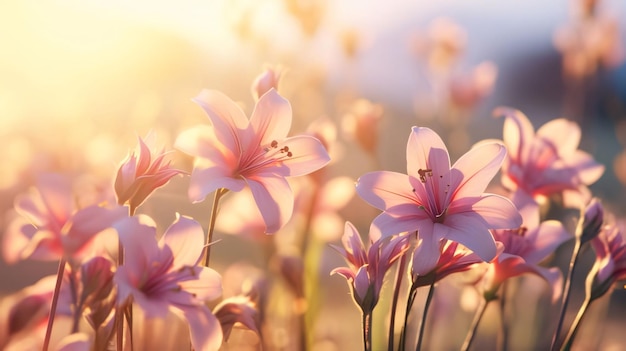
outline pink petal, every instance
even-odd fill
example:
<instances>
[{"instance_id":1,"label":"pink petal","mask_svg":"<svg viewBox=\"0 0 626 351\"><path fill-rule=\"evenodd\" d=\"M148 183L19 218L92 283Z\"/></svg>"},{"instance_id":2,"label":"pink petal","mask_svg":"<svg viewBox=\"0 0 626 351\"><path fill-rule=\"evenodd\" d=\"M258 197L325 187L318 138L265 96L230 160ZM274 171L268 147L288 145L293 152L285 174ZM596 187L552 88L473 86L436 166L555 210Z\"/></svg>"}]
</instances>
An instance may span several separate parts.
<instances>
[{"instance_id":1,"label":"pink petal","mask_svg":"<svg viewBox=\"0 0 626 351\"><path fill-rule=\"evenodd\" d=\"M440 241L431 235L420 235L420 239L413 253L412 264L412 274L423 276L433 271L436 267L441 255L440 248Z\"/></svg>"},{"instance_id":2,"label":"pink petal","mask_svg":"<svg viewBox=\"0 0 626 351\"><path fill-rule=\"evenodd\" d=\"M37 229L28 222L26 218L19 216L12 220L2 236L2 243L1 248L3 257L6 263L12 264L22 259L22 251L28 246L31 239L36 233Z\"/></svg>"},{"instance_id":3,"label":"pink petal","mask_svg":"<svg viewBox=\"0 0 626 351\"><path fill-rule=\"evenodd\" d=\"M63 238L63 244L65 253L70 256L76 253L97 234L102 231L113 226L114 223L128 215L128 208L121 206L117 206L111 209L95 206L89 206L75 213L71 220L71 226L65 238Z\"/></svg>"},{"instance_id":4,"label":"pink petal","mask_svg":"<svg viewBox=\"0 0 626 351\"><path fill-rule=\"evenodd\" d=\"M240 191L244 188L246 184L244 180L239 178L233 178L230 170L218 166L208 168L194 168L191 175L190 184L188 191L189 199L194 203L200 202L204 200L206 196L218 189L225 188L234 191Z\"/></svg>"},{"instance_id":5,"label":"pink petal","mask_svg":"<svg viewBox=\"0 0 626 351\"><path fill-rule=\"evenodd\" d=\"M418 201L409 181L409 176L400 173L385 171L367 173L357 180L356 190L360 197L366 201L371 205L381 210L385 210L391 207L408 203L417 203Z\"/></svg>"},{"instance_id":6,"label":"pink petal","mask_svg":"<svg viewBox=\"0 0 626 351\"><path fill-rule=\"evenodd\" d=\"M395 217L386 212L384 212L375 218L371 225L377 227L383 237L384 237L405 232L413 232L417 230L423 230L428 227L432 227L432 219L416 216ZM397 206L393 208L400 207Z\"/></svg>"},{"instance_id":7,"label":"pink petal","mask_svg":"<svg viewBox=\"0 0 626 351\"><path fill-rule=\"evenodd\" d=\"M577 175L580 180L583 184L588 185L592 184L598 180L603 174L605 169L605 166L596 162L591 155L583 151L579 150L566 160L565 161L568 166L573 168L577 171Z\"/></svg>"},{"instance_id":8,"label":"pink petal","mask_svg":"<svg viewBox=\"0 0 626 351\"><path fill-rule=\"evenodd\" d=\"M342 276L347 280L349 285L350 283L354 281L355 276L355 272L353 272L350 268L346 267L340 267L333 269L330 273L330 275L338 274Z\"/></svg>"},{"instance_id":9,"label":"pink petal","mask_svg":"<svg viewBox=\"0 0 626 351\"><path fill-rule=\"evenodd\" d=\"M319 140L311 136L303 135L298 135L284 140L278 144L279 148L287 146L292 154L292 156L283 159L283 163L287 168L287 172L284 176L298 176L311 173L325 166L330 161L330 157L323 145Z\"/></svg>"},{"instance_id":10,"label":"pink petal","mask_svg":"<svg viewBox=\"0 0 626 351\"><path fill-rule=\"evenodd\" d=\"M469 213L456 214L446 217L445 224L448 230L444 238L460 243L465 246L479 256L484 261L491 261L496 255L497 250L494 238L487 228L484 220L478 214L469 212Z\"/></svg>"},{"instance_id":11,"label":"pink petal","mask_svg":"<svg viewBox=\"0 0 626 351\"><path fill-rule=\"evenodd\" d=\"M484 144L473 148L466 153L455 163L451 172L451 189L456 189L451 199L481 195L498 171L506 155L506 148L500 144L494 143L492 144ZM454 172L456 170L461 172Z\"/></svg>"},{"instance_id":12,"label":"pink petal","mask_svg":"<svg viewBox=\"0 0 626 351\"><path fill-rule=\"evenodd\" d=\"M222 295L222 279L219 273L210 268L204 267L197 267L199 272L198 279L189 280L181 283L181 287L186 291L193 294L197 300L205 302L214 300L218 298Z\"/></svg>"},{"instance_id":13,"label":"pink petal","mask_svg":"<svg viewBox=\"0 0 626 351\"><path fill-rule=\"evenodd\" d=\"M274 233L284 226L286 222L290 219L293 211L293 204L294 200L292 191L288 183L285 178L269 175L260 175L250 179L245 179L251 190L256 203L260 211L266 226L266 233Z\"/></svg>"},{"instance_id":14,"label":"pink petal","mask_svg":"<svg viewBox=\"0 0 626 351\"><path fill-rule=\"evenodd\" d=\"M223 337L220 323L217 319L205 305L197 308L188 308L182 309L185 319L188 322L191 339L191 343L194 349L198 351L217 351L221 346Z\"/></svg>"},{"instance_id":15,"label":"pink petal","mask_svg":"<svg viewBox=\"0 0 626 351\"><path fill-rule=\"evenodd\" d=\"M524 259L531 264L538 264L549 255L555 251L561 244L574 237L566 231L561 222L554 220L549 220L541 223L540 226L532 232L536 232L536 239L533 244L533 249L529 254L524 255Z\"/></svg>"},{"instance_id":16,"label":"pink petal","mask_svg":"<svg viewBox=\"0 0 626 351\"><path fill-rule=\"evenodd\" d=\"M581 130L577 123L568 120L563 118L555 119L548 122L539 128L536 135L549 141L557 148L559 156L566 158L572 156L576 151L580 142L581 136Z\"/></svg>"},{"instance_id":17,"label":"pink petal","mask_svg":"<svg viewBox=\"0 0 626 351\"><path fill-rule=\"evenodd\" d=\"M37 188L41 196L41 198L47 209L54 217L58 223L64 223L74 210L74 200L72 196L72 191L71 184L68 178L58 174L47 174L40 177L37 182Z\"/></svg>"},{"instance_id":18,"label":"pink petal","mask_svg":"<svg viewBox=\"0 0 626 351\"><path fill-rule=\"evenodd\" d=\"M173 224L169 227L159 241L169 246L174 257L174 261L173 265L176 267L189 266L195 266L202 255L204 246L204 232L202 227L198 222L188 217L178 215Z\"/></svg>"},{"instance_id":19,"label":"pink petal","mask_svg":"<svg viewBox=\"0 0 626 351\"><path fill-rule=\"evenodd\" d=\"M512 202L506 198L499 195L491 194L484 194L483 196L472 198L469 197L457 200L448 208L448 215L463 213L473 213L481 218L488 229L514 229L519 228L522 224L522 218L519 212Z\"/></svg>"},{"instance_id":20,"label":"pink petal","mask_svg":"<svg viewBox=\"0 0 626 351\"><path fill-rule=\"evenodd\" d=\"M124 267L133 273L138 275L148 270L147 265L151 262L158 260L160 251L156 239L156 228L148 223L150 220L145 216L128 217L116 222L114 226L118 233L119 238L123 245L124 249Z\"/></svg>"},{"instance_id":21,"label":"pink petal","mask_svg":"<svg viewBox=\"0 0 626 351\"><path fill-rule=\"evenodd\" d=\"M370 278L368 274L367 265L366 265L359 268L354 276L354 281L353 283L355 292L358 297L360 301L358 302L362 302L367 295L367 291L368 291L371 283ZM378 293L380 292L375 292Z\"/></svg>"},{"instance_id":22,"label":"pink petal","mask_svg":"<svg viewBox=\"0 0 626 351\"><path fill-rule=\"evenodd\" d=\"M359 233L352 223L346 220L344 228L344 233L341 240L346 252L352 256L353 258L350 263L357 267L361 267L367 263L367 254Z\"/></svg>"},{"instance_id":23,"label":"pink petal","mask_svg":"<svg viewBox=\"0 0 626 351\"><path fill-rule=\"evenodd\" d=\"M407 174L412 176L417 177L419 169L423 170L430 169L435 174L442 175L447 174L450 169L450 162L448 152L446 147L439 135L430 129L422 127L412 127L412 131L409 137L406 154L407 162Z\"/></svg>"},{"instance_id":24,"label":"pink petal","mask_svg":"<svg viewBox=\"0 0 626 351\"><path fill-rule=\"evenodd\" d=\"M212 123L217 138L227 149L232 150L234 154L238 154L243 150L240 139L240 135L248 128L249 122L240 107L225 95L217 91L207 90L203 90L199 95L192 100L204 109Z\"/></svg>"},{"instance_id":25,"label":"pink petal","mask_svg":"<svg viewBox=\"0 0 626 351\"><path fill-rule=\"evenodd\" d=\"M255 107L250 119L250 126L254 132L254 138L245 146L249 147L263 145L269 145L273 141L279 141L284 139L287 135L290 129L292 120L292 111L290 103L277 93L275 89L268 90L268 92L261 96Z\"/></svg>"},{"instance_id":26,"label":"pink petal","mask_svg":"<svg viewBox=\"0 0 626 351\"><path fill-rule=\"evenodd\" d=\"M239 155L234 153L236 150L229 149L218 140L213 127L208 125L200 125L191 128L180 133L176 139L174 147L185 153L190 155L207 159L219 164L231 159L233 164Z\"/></svg>"},{"instance_id":27,"label":"pink petal","mask_svg":"<svg viewBox=\"0 0 626 351\"><path fill-rule=\"evenodd\" d=\"M535 133L534 128L526 116L521 111L504 107L499 107L494 110L493 114L496 116L503 116L507 117L504 122L503 139L508 149L510 157L517 162L526 159L531 140L533 140Z\"/></svg>"}]
</instances>

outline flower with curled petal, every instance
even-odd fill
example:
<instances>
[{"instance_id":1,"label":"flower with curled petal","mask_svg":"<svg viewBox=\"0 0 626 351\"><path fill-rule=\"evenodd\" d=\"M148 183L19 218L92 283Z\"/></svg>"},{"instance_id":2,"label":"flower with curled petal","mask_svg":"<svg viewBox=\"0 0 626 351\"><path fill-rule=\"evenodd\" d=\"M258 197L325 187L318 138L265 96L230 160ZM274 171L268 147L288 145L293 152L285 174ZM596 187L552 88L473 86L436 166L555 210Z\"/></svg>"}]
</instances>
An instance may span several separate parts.
<instances>
[{"instance_id":1,"label":"flower with curled petal","mask_svg":"<svg viewBox=\"0 0 626 351\"><path fill-rule=\"evenodd\" d=\"M506 153L504 146L498 143L486 143L470 150L451 167L447 149L440 137L432 129L413 127L407 145L407 174L385 171L374 172L363 175L357 182L357 192L362 198L375 207L384 211L372 222L384 236L405 232L417 231L428 255L422 255L421 259L430 261L422 263L426 266L435 266L439 258L441 240L445 238L462 244L474 252L485 261L489 261L496 256L496 244L488 229L509 228L518 228L522 222L519 212L509 200L499 195L483 193L488 184L498 171Z\"/></svg>"},{"instance_id":2,"label":"flower with curled petal","mask_svg":"<svg viewBox=\"0 0 626 351\"><path fill-rule=\"evenodd\" d=\"M227 189L237 191L249 187L264 220L267 233L273 233L279 230L293 214L293 193L285 177L305 175L319 169L328 163L330 159L327 152L318 139L305 135L286 137L291 125L292 113L290 103L272 89L259 99L249 121L235 102L219 92L205 90L193 100L205 110L211 122L212 126L199 126L183 132L177 138L175 146L182 151L197 157L191 176L189 196L193 202L200 202L210 193L219 189Z\"/></svg>"},{"instance_id":3,"label":"flower with curled petal","mask_svg":"<svg viewBox=\"0 0 626 351\"><path fill-rule=\"evenodd\" d=\"M197 265L202 255L204 239L203 229L199 223L186 217L179 217L166 231L158 243L156 239L156 227L142 223L149 220L144 217L129 217L119 222L116 226L120 239L124 246L125 264L117 269L113 280L118 285L118 304L123 305L132 298L133 303L140 307L148 318L165 317L172 306L176 312L181 312L189 325L192 347L197 350L218 350L222 342L222 332L219 322L204 303L220 296L222 291L220 274L209 268Z\"/></svg>"},{"instance_id":4,"label":"flower with curled petal","mask_svg":"<svg viewBox=\"0 0 626 351\"><path fill-rule=\"evenodd\" d=\"M425 251L425 246L421 245L422 240L420 240L412 256L411 271L413 278L413 287L415 288L429 285L442 279L451 274L466 271L476 264L484 262L479 256L463 247L460 247L457 242L442 240L440 247L441 253L430 253ZM438 256L438 260L434 266L426 266L425 264L431 263L432 259L422 259L424 255L431 255L434 254Z\"/></svg>"},{"instance_id":5,"label":"flower with curled petal","mask_svg":"<svg viewBox=\"0 0 626 351\"><path fill-rule=\"evenodd\" d=\"M30 258L40 260L58 260L63 257L73 262L78 263L93 251L93 240L97 234L112 226L114 222L127 215L127 208L119 206L109 208L93 205L77 209L70 179L58 174L47 174L39 177L36 189L31 193L19 196L15 202L15 208L22 216L15 219L9 226L5 234L3 252L6 260L12 262L22 259Z\"/></svg>"},{"instance_id":6,"label":"flower with curled petal","mask_svg":"<svg viewBox=\"0 0 626 351\"><path fill-rule=\"evenodd\" d=\"M503 245L503 249L490 264L491 275L489 292L495 294L500 285L507 279L526 273L534 274L545 280L552 290L552 302L557 301L561 294L563 281L560 269L556 267L548 268L539 265L542 261L555 251L561 244L572 238L559 221L553 220L547 220L540 223L540 216L537 208L528 208L528 211L522 211L524 218L524 226L514 230L492 230L495 240Z\"/></svg>"},{"instance_id":7,"label":"flower with curled petal","mask_svg":"<svg viewBox=\"0 0 626 351\"><path fill-rule=\"evenodd\" d=\"M502 185L514 192L512 196L514 202L520 209L528 205L537 205L543 198L558 194L562 195L564 205L570 207L579 207L587 203L590 198L590 192L587 186L598 180L604 171L604 166L596 162L591 155L578 149L582 131L576 123L562 118L553 120L545 124L535 132L534 127L523 113L517 110L501 107L494 110L494 115L507 117L504 122L503 140L509 152L502 168Z\"/></svg>"},{"instance_id":8,"label":"flower with curled petal","mask_svg":"<svg viewBox=\"0 0 626 351\"><path fill-rule=\"evenodd\" d=\"M333 246L347 261L350 267L340 267L333 270L331 274L338 274L346 278L352 290L354 300L364 313L371 313L377 304L385 275L395 261L399 259L408 249L408 235L382 238L370 244L370 248L366 251L363 243L357 230L350 222L346 222L344 234L342 238L343 248Z\"/></svg>"},{"instance_id":9,"label":"flower with curled petal","mask_svg":"<svg viewBox=\"0 0 626 351\"><path fill-rule=\"evenodd\" d=\"M596 252L596 266L597 272L595 276L592 294L592 298L596 298L605 294L612 286L617 281L626 279L626 243L623 235L626 224L622 221L617 223L612 223L605 225L598 235L591 240L591 244Z\"/></svg>"},{"instance_id":10,"label":"flower with curled petal","mask_svg":"<svg viewBox=\"0 0 626 351\"><path fill-rule=\"evenodd\" d=\"M153 152L143 139L138 138L138 157L134 152L129 155L119 168L114 185L118 203L123 204L128 203L130 207L130 213L134 213L136 208L141 205L152 192L168 183L170 179L179 174L184 174L185 172L171 167L170 162L165 161L166 152Z\"/></svg>"}]
</instances>

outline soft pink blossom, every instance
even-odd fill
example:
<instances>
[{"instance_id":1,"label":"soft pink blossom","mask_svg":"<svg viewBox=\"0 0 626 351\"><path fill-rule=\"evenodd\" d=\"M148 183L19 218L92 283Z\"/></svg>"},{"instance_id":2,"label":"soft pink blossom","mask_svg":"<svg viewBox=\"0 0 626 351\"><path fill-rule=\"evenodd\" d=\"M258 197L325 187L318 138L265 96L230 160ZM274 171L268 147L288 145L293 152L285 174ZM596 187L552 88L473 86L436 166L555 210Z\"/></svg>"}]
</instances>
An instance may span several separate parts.
<instances>
[{"instance_id":1,"label":"soft pink blossom","mask_svg":"<svg viewBox=\"0 0 626 351\"><path fill-rule=\"evenodd\" d=\"M598 180L604 171L604 166L596 162L591 155L578 149L582 131L576 123L562 118L553 120L545 124L535 132L534 127L525 115L520 111L508 108L499 108L494 111L495 116L505 115L503 138L504 142L508 149L508 157L503 164L502 183L505 187L514 192L513 201L519 208L535 204L543 197L547 197L557 194L561 194L565 205L569 207L579 207L587 203L591 197L587 186Z\"/></svg>"},{"instance_id":2,"label":"soft pink blossom","mask_svg":"<svg viewBox=\"0 0 626 351\"><path fill-rule=\"evenodd\" d=\"M375 207L384 211L372 222L384 236L405 232L418 231L425 249L432 254L426 256L432 265L437 263L441 240L445 239L459 242L474 252L485 261L493 259L496 254L496 244L488 229L515 228L521 226L521 217L514 205L507 199L499 195L483 193L488 184L498 171L506 153L504 146L498 143L490 143L473 148L464 155L451 167L447 149L440 137L430 129L413 127L407 146L407 174L385 171L368 173L358 180L357 191L362 198Z\"/></svg>"},{"instance_id":3,"label":"soft pink blossom","mask_svg":"<svg viewBox=\"0 0 626 351\"><path fill-rule=\"evenodd\" d=\"M343 248L333 246L347 261L350 267L340 267L333 270L330 274L338 274L346 278L352 290L354 300L364 312L371 312L377 303L386 273L393 264L397 260L408 250L408 236L404 235L400 236L382 238L372 243L367 251L357 230L350 222L346 222L344 234L342 238Z\"/></svg>"},{"instance_id":4,"label":"soft pink blossom","mask_svg":"<svg viewBox=\"0 0 626 351\"><path fill-rule=\"evenodd\" d=\"M260 74L256 77L252 84L251 89L253 98L257 101L261 98L264 94L272 89L278 90L278 86L283 75L284 69L278 66L276 67L268 67Z\"/></svg>"},{"instance_id":5,"label":"soft pink blossom","mask_svg":"<svg viewBox=\"0 0 626 351\"><path fill-rule=\"evenodd\" d=\"M162 151L158 152L153 151L142 138L138 138L138 150L129 154L118 170L115 182L115 191L117 196L117 200L120 205L127 203L129 204L131 213L134 213L135 209L142 204L149 195L156 189L165 185L173 177L179 174L184 174L185 172L171 167L170 162L165 160L166 153Z\"/></svg>"},{"instance_id":6,"label":"soft pink blossom","mask_svg":"<svg viewBox=\"0 0 626 351\"><path fill-rule=\"evenodd\" d=\"M249 296L242 295L238 295L223 300L219 305L215 307L215 315L220 322L224 335L224 339L228 339L235 324L241 324L260 335L261 331L261 327L260 316L255 303L251 300Z\"/></svg>"},{"instance_id":7,"label":"soft pink blossom","mask_svg":"<svg viewBox=\"0 0 626 351\"><path fill-rule=\"evenodd\" d=\"M211 121L212 126L199 126L181 133L176 142L176 147L184 152L197 157L191 177L189 196L193 202L203 201L209 193L221 188L237 191L249 187L266 224L266 232L273 233L280 229L291 216L293 209L293 196L292 191L285 177L304 175L319 169L328 163L329 157L323 145L315 138L308 136L286 137L291 125L292 111L289 103L272 89L259 99L249 121L235 103L219 92L205 90L193 100L204 109Z\"/></svg>"},{"instance_id":8,"label":"soft pink blossom","mask_svg":"<svg viewBox=\"0 0 626 351\"><path fill-rule=\"evenodd\" d=\"M463 247L460 247L457 242L442 240L440 244L440 248L441 252L428 252L428 248L425 247L420 239L412 257L411 270L414 287L426 286L438 281L453 273L468 271L474 265L483 261L479 256ZM433 259L423 257L429 255L433 255L438 256L438 260L432 265Z\"/></svg>"},{"instance_id":9,"label":"soft pink blossom","mask_svg":"<svg viewBox=\"0 0 626 351\"><path fill-rule=\"evenodd\" d=\"M606 225L600 233L590 241L596 253L596 262L597 268L596 283L607 288L616 281L626 279L626 242L624 239L624 223L614 223Z\"/></svg>"},{"instance_id":10,"label":"soft pink blossom","mask_svg":"<svg viewBox=\"0 0 626 351\"><path fill-rule=\"evenodd\" d=\"M201 257L204 244L204 234L200 224L186 217L179 217L166 231L157 244L156 237L156 228L142 224L143 218L130 217L120 222L116 227L125 249L125 265L118 267L114 280L118 285L118 303L123 304L132 297L133 303L142 309L148 318L165 317L172 306L182 314L189 325L192 345L197 350L218 350L222 341L222 332L218 322L205 303L222 295L221 278L218 273L208 267L196 266Z\"/></svg>"},{"instance_id":11,"label":"soft pink blossom","mask_svg":"<svg viewBox=\"0 0 626 351\"><path fill-rule=\"evenodd\" d=\"M552 290L552 302L557 301L561 294L562 286L562 277L559 267L546 268L539 265L542 261L555 252L558 247L572 237L558 220L547 220L539 223L539 213L536 208L530 208L524 212L524 226L514 230L493 230L494 239L503 244L503 250L491 263L491 268L490 290L495 292L506 279L526 273L534 274L544 279L549 285Z\"/></svg>"},{"instance_id":12,"label":"soft pink blossom","mask_svg":"<svg viewBox=\"0 0 626 351\"><path fill-rule=\"evenodd\" d=\"M15 219L9 226L5 234L3 251L6 259L11 262L21 259L31 258L41 260L58 260L62 257L72 260L79 261L91 252L91 244L96 235L113 225L113 223L127 215L127 209L120 206L109 208L93 205L78 209L75 205L75 199L69 179L57 174L50 174L39 177L37 184L37 188L29 194L18 196L15 202L15 208L21 216Z\"/></svg>"}]
</instances>

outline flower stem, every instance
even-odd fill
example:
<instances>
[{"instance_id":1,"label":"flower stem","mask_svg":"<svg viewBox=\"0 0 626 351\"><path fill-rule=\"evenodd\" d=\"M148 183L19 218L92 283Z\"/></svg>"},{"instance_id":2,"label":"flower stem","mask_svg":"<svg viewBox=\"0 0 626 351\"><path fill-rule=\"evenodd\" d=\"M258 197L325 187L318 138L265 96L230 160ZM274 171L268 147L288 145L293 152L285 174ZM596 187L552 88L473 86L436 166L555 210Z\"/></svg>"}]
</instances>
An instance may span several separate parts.
<instances>
[{"instance_id":1,"label":"flower stem","mask_svg":"<svg viewBox=\"0 0 626 351\"><path fill-rule=\"evenodd\" d=\"M404 351L406 347L406 338L408 321L409 315L416 297L417 293L417 286L412 285L410 289L408 298L407 299L406 307L405 311L404 322L401 332L399 344L399 350Z\"/></svg>"},{"instance_id":2,"label":"flower stem","mask_svg":"<svg viewBox=\"0 0 626 351\"><path fill-rule=\"evenodd\" d=\"M61 258L58 268L57 273L57 278L53 294L49 316L43 345L42 350L47 351L49 347L53 325L60 293L60 290L64 274L66 263L66 258Z\"/></svg>"},{"instance_id":3,"label":"flower stem","mask_svg":"<svg viewBox=\"0 0 626 351\"><path fill-rule=\"evenodd\" d=\"M508 280L505 280L502 284L501 288L500 299L500 306L501 328L501 335L499 347L499 351L506 351L508 347L508 326L507 322L508 320L506 315L507 285Z\"/></svg>"},{"instance_id":4,"label":"flower stem","mask_svg":"<svg viewBox=\"0 0 626 351\"><path fill-rule=\"evenodd\" d=\"M568 351L570 350L583 318L589 306L593 300L588 297L586 297L578 312L578 313L573 322L563 344L561 350Z\"/></svg>"},{"instance_id":5,"label":"flower stem","mask_svg":"<svg viewBox=\"0 0 626 351\"><path fill-rule=\"evenodd\" d=\"M553 337L551 345L551 350L554 351L558 349L558 342L561 328L562 328L569 301L570 294L571 288L571 283L573 276L575 267L577 263L581 246L580 236L576 235L575 244L569 266L568 274L565 281L561 308L558 323L555 331Z\"/></svg>"},{"instance_id":6,"label":"flower stem","mask_svg":"<svg viewBox=\"0 0 626 351\"><path fill-rule=\"evenodd\" d=\"M400 259L400 262L398 267L396 281L392 300L390 322L388 336L388 350L394 350L395 319L396 313L398 303L399 295L402 284L405 268L407 255L403 255Z\"/></svg>"},{"instance_id":7,"label":"flower stem","mask_svg":"<svg viewBox=\"0 0 626 351\"><path fill-rule=\"evenodd\" d=\"M364 347L364 351L371 351L372 337L372 312L367 312L363 311L362 316L363 337Z\"/></svg>"},{"instance_id":8,"label":"flower stem","mask_svg":"<svg viewBox=\"0 0 626 351\"><path fill-rule=\"evenodd\" d=\"M215 193L212 207L210 220L209 225L207 232L207 238L205 247L205 251L204 266L209 267L210 259L210 247L212 240L219 204L220 199L228 190L224 188L220 188L215 191Z\"/></svg>"},{"instance_id":9,"label":"flower stem","mask_svg":"<svg viewBox=\"0 0 626 351\"><path fill-rule=\"evenodd\" d=\"M420 351L422 345L425 326L430 305L432 301L432 299L434 295L434 288L435 290L434 283L435 285L434 279L429 288L429 289L424 309L421 323L419 331L418 342L417 341L416 351Z\"/></svg>"},{"instance_id":10,"label":"flower stem","mask_svg":"<svg viewBox=\"0 0 626 351\"><path fill-rule=\"evenodd\" d=\"M473 320L469 331L461 348L462 351L467 351L471 345L474 339L479 324L486 310L487 305L491 300L485 299L481 300L481 304L478 308L475 315Z\"/></svg>"}]
</instances>

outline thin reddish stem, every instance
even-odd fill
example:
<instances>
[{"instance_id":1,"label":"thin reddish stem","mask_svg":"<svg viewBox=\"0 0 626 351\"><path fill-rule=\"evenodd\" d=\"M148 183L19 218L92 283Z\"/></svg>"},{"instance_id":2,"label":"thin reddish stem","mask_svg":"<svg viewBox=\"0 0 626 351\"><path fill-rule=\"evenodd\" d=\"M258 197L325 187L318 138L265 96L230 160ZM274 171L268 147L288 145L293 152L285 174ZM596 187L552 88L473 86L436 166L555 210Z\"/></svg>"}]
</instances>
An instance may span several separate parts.
<instances>
[{"instance_id":1,"label":"thin reddish stem","mask_svg":"<svg viewBox=\"0 0 626 351\"><path fill-rule=\"evenodd\" d=\"M66 258L61 258L58 268L57 273L57 279L54 290L53 295L50 312L43 345L42 350L47 351L49 347L53 325L60 293L60 290L63 278L66 262Z\"/></svg>"}]
</instances>

